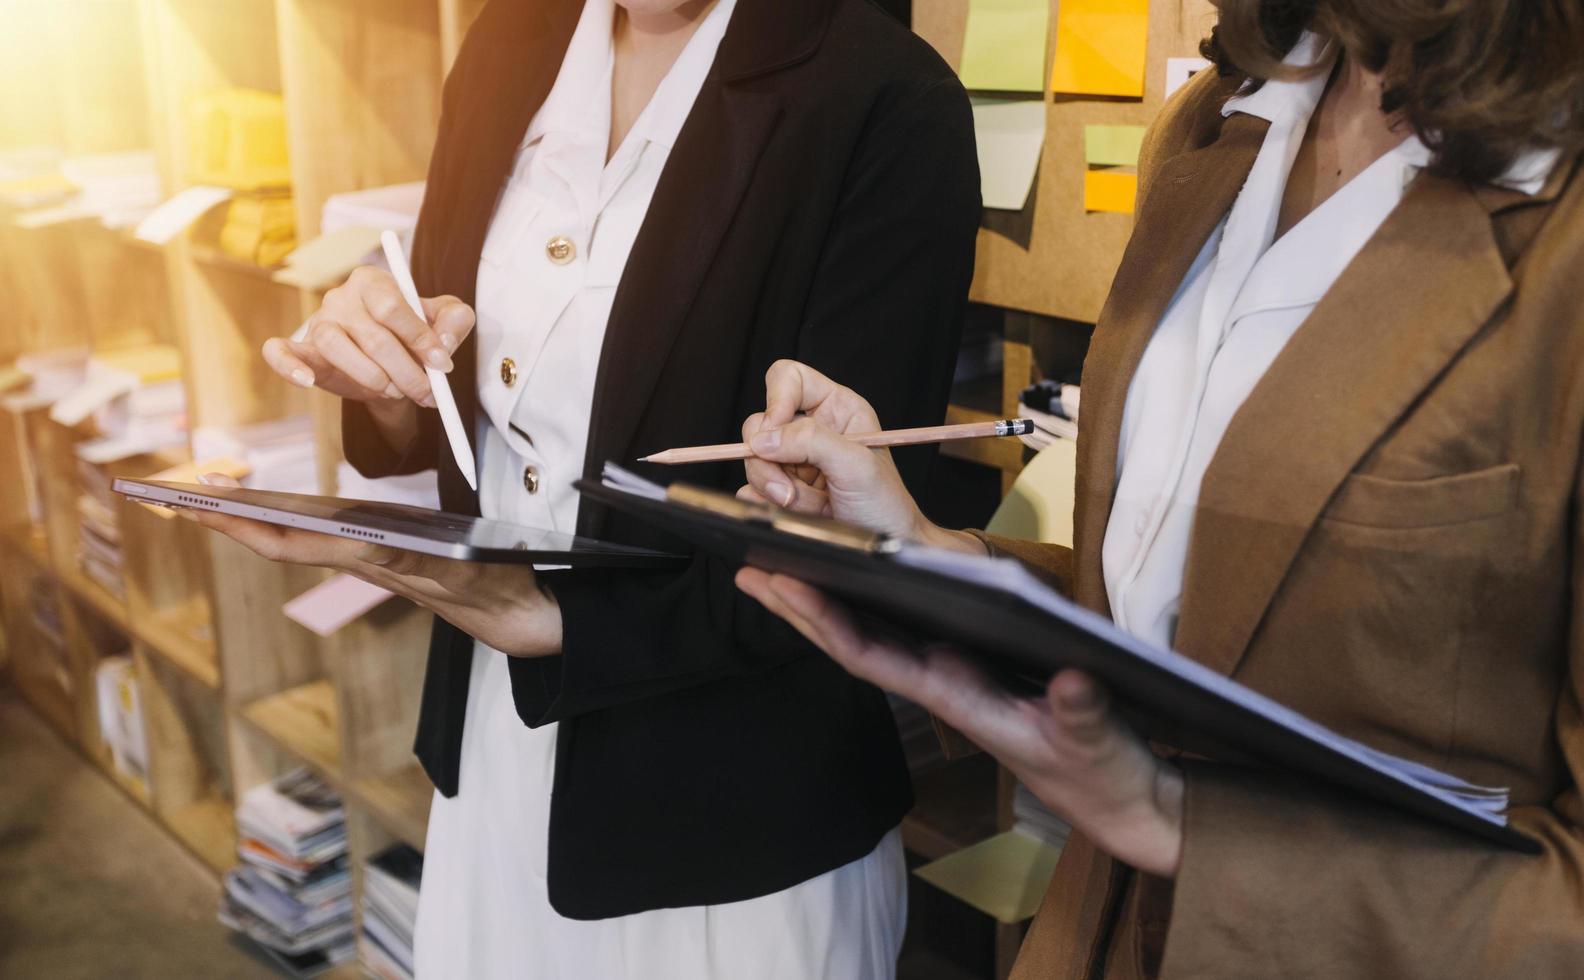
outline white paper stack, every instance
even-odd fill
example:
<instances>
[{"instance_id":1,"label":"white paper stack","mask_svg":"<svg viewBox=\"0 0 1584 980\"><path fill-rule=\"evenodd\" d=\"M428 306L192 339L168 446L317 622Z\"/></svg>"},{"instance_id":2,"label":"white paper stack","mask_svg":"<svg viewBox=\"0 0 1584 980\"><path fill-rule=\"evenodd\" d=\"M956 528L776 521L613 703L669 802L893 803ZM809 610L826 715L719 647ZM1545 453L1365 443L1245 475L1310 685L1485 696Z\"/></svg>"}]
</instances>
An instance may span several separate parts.
<instances>
[{"instance_id":1,"label":"white paper stack","mask_svg":"<svg viewBox=\"0 0 1584 980\"><path fill-rule=\"evenodd\" d=\"M29 377L29 385L6 396L3 403L8 411L28 411L48 407L69 392L79 387L85 381L89 354L85 348L72 348L32 353L19 356L15 363L15 368Z\"/></svg>"},{"instance_id":2,"label":"white paper stack","mask_svg":"<svg viewBox=\"0 0 1584 980\"><path fill-rule=\"evenodd\" d=\"M251 471L238 482L250 489L311 494L318 493L318 468L312 416L303 415L245 426L203 427L193 431L193 458L200 460L228 458L245 462Z\"/></svg>"},{"instance_id":3,"label":"white paper stack","mask_svg":"<svg viewBox=\"0 0 1584 980\"><path fill-rule=\"evenodd\" d=\"M1064 846L1072 827L1047 807L1025 786L1020 782L1015 785L1012 802L1013 829L1039 840L1059 850Z\"/></svg>"},{"instance_id":4,"label":"white paper stack","mask_svg":"<svg viewBox=\"0 0 1584 980\"><path fill-rule=\"evenodd\" d=\"M326 202L321 213L321 233L327 233L358 226L392 230L401 233L410 232L415 226L424 195L425 183L421 181L333 195Z\"/></svg>"},{"instance_id":5,"label":"white paper stack","mask_svg":"<svg viewBox=\"0 0 1584 980\"><path fill-rule=\"evenodd\" d=\"M406 844L397 844L376 855L365 865L363 915L364 960L366 968L382 980L413 980L413 941L423 860L422 855Z\"/></svg>"},{"instance_id":6,"label":"white paper stack","mask_svg":"<svg viewBox=\"0 0 1584 980\"><path fill-rule=\"evenodd\" d=\"M76 426L92 416L100 437L77 445L78 458L101 464L185 443L187 436L185 393L180 380L180 357L176 349L165 344L100 353L89 359L84 382L55 400L50 411L51 419L65 426Z\"/></svg>"},{"instance_id":7,"label":"white paper stack","mask_svg":"<svg viewBox=\"0 0 1584 980\"><path fill-rule=\"evenodd\" d=\"M307 769L298 769L245 793L238 808L239 854L244 864L227 873L219 915L220 922L249 936L296 975L309 975L351 958L356 952L344 813L339 795Z\"/></svg>"},{"instance_id":8,"label":"white paper stack","mask_svg":"<svg viewBox=\"0 0 1584 980\"><path fill-rule=\"evenodd\" d=\"M145 780L147 771L147 748L133 662L128 654L103 658L94 669L98 719L102 738L109 749L115 769L136 780Z\"/></svg>"},{"instance_id":9,"label":"white paper stack","mask_svg":"<svg viewBox=\"0 0 1584 980\"><path fill-rule=\"evenodd\" d=\"M15 221L20 227L35 228L84 219L95 219L108 228L122 228L134 226L160 203L160 189L154 154L147 150L73 157L60 160L59 175L75 192L63 198L37 202L43 204L16 216Z\"/></svg>"},{"instance_id":10,"label":"white paper stack","mask_svg":"<svg viewBox=\"0 0 1584 980\"><path fill-rule=\"evenodd\" d=\"M275 281L307 290L322 290L343 282L354 269L362 265L385 266L379 243L380 232L388 229L396 232L408 246L423 198L425 183L414 182L334 195L327 200L321 212L321 228L319 237L303 243L286 257L284 267L272 276Z\"/></svg>"}]
</instances>

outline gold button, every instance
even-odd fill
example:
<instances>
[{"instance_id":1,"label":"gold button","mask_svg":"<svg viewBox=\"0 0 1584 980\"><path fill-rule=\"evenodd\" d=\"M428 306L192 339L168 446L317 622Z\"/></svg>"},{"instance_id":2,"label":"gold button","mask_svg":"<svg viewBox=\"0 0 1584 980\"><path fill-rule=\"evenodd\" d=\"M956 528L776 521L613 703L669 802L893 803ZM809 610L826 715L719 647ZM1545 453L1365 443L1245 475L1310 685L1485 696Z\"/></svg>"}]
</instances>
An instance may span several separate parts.
<instances>
[{"instance_id":1,"label":"gold button","mask_svg":"<svg viewBox=\"0 0 1584 980\"><path fill-rule=\"evenodd\" d=\"M503 384L510 387L514 385L517 378L517 372L514 360L508 357L502 357L500 364L500 377Z\"/></svg>"},{"instance_id":2,"label":"gold button","mask_svg":"<svg viewBox=\"0 0 1584 980\"><path fill-rule=\"evenodd\" d=\"M575 258L576 250L572 241L564 236L556 236L549 241L546 246L546 254L554 264L564 265L570 262Z\"/></svg>"},{"instance_id":3,"label":"gold button","mask_svg":"<svg viewBox=\"0 0 1584 980\"><path fill-rule=\"evenodd\" d=\"M539 488L540 482L539 475L533 466L525 466L523 474L523 483L526 490L529 494L535 494Z\"/></svg>"}]
</instances>

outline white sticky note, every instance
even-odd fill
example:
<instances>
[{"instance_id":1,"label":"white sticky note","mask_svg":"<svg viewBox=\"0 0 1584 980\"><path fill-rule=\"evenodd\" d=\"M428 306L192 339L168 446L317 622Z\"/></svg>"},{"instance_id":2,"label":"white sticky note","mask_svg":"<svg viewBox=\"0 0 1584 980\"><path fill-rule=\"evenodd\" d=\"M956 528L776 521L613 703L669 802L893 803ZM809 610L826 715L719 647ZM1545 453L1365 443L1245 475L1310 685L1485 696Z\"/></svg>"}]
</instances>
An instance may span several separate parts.
<instances>
[{"instance_id":1,"label":"white sticky note","mask_svg":"<svg viewBox=\"0 0 1584 980\"><path fill-rule=\"evenodd\" d=\"M973 98L973 107L983 203L985 208L1021 210L1026 202L1039 164L1045 132L1046 104L1042 99L1017 100Z\"/></svg>"},{"instance_id":2,"label":"white sticky note","mask_svg":"<svg viewBox=\"0 0 1584 980\"><path fill-rule=\"evenodd\" d=\"M167 244L209 210L232 197L234 192L227 188L205 185L195 185L181 191L157 207L139 222L133 234L136 239L160 245Z\"/></svg>"},{"instance_id":3,"label":"white sticky note","mask_svg":"<svg viewBox=\"0 0 1584 980\"><path fill-rule=\"evenodd\" d=\"M1203 58L1191 57L1187 58L1168 58L1166 65L1166 76L1165 97L1168 99L1198 72L1211 67L1211 63Z\"/></svg>"},{"instance_id":4,"label":"white sticky note","mask_svg":"<svg viewBox=\"0 0 1584 980\"><path fill-rule=\"evenodd\" d=\"M282 608L287 617L322 637L331 636L345 626L392 597L394 593L349 575L339 573L286 603Z\"/></svg>"}]
</instances>

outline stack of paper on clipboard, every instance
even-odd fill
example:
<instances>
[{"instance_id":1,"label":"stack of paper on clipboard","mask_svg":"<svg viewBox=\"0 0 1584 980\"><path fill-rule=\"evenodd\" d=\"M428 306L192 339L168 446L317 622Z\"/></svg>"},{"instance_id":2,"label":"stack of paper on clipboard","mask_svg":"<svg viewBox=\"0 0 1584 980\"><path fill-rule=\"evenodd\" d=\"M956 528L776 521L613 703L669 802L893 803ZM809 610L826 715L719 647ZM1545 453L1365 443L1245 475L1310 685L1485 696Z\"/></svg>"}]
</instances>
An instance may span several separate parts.
<instances>
[{"instance_id":1,"label":"stack of paper on clipboard","mask_svg":"<svg viewBox=\"0 0 1584 980\"><path fill-rule=\"evenodd\" d=\"M1539 843L1506 825L1507 788L1479 785L1353 740L1183 655L1150 644L1120 630L1111 621L1064 598L1021 563L930 548L847 525L679 483L666 488L608 463L602 482L580 481L575 485L589 501L624 513L732 564L746 564L798 577L828 591L894 634L919 640L952 643L1015 688L1036 690L1062 668L1084 669L1111 689L1121 710L1148 737L1176 748L1237 764L1256 763L1335 787L1523 852L1538 853Z\"/></svg>"}]
</instances>

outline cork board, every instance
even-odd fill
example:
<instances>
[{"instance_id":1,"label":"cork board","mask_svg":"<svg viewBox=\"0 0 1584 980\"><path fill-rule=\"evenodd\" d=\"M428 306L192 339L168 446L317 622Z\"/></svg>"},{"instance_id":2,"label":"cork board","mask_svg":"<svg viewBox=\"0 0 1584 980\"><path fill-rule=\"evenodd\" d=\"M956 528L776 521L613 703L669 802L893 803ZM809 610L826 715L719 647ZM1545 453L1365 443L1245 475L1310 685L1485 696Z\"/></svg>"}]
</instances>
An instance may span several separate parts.
<instances>
[{"instance_id":1,"label":"cork board","mask_svg":"<svg viewBox=\"0 0 1584 980\"><path fill-rule=\"evenodd\" d=\"M1167 58L1198 56L1198 45L1216 21L1211 0L1151 0L1144 99L1140 100L1046 94L1047 128L1041 160L1029 201L1022 212L987 211L978 238L976 271L970 296L976 302L1087 322L1096 321L1134 223L1131 215L1085 212L1083 205L1084 160L1083 129L1090 124L1149 125L1164 103ZM913 0L913 26L954 68L960 61L969 0ZM1054 0L1047 48L1047 80L1061 0Z\"/></svg>"}]
</instances>

